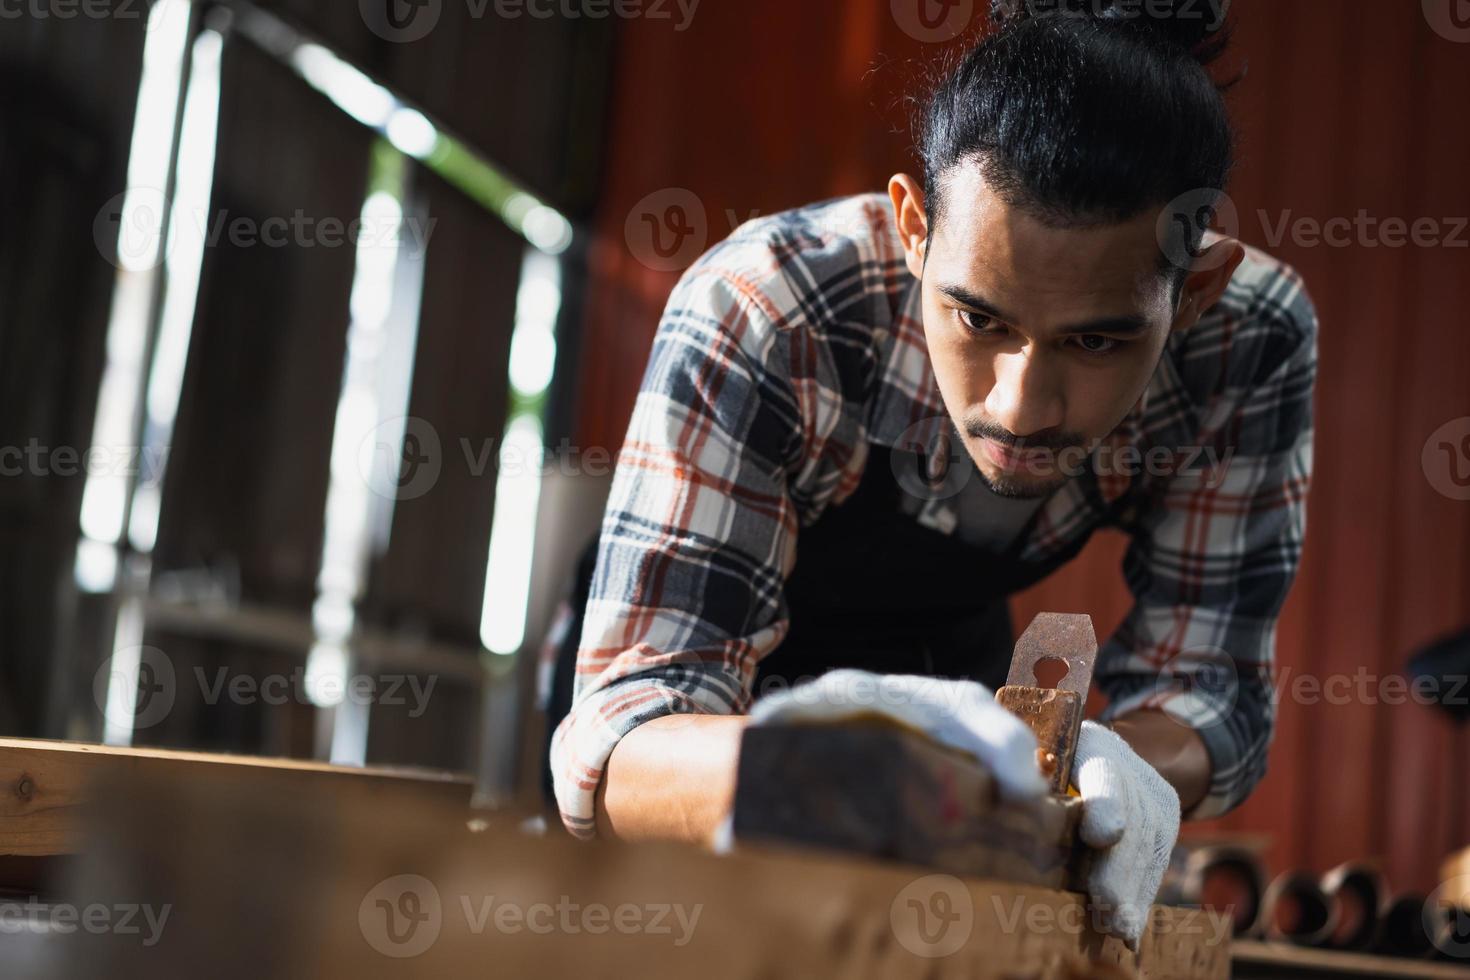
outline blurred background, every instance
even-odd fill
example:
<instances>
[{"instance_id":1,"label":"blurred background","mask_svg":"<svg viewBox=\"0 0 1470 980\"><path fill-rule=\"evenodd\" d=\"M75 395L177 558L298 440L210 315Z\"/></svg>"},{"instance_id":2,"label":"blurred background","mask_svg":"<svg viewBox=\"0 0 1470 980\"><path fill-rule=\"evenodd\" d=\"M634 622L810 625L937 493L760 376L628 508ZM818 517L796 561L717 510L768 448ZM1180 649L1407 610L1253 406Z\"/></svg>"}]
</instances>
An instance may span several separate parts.
<instances>
[{"instance_id":1,"label":"blurred background","mask_svg":"<svg viewBox=\"0 0 1470 980\"><path fill-rule=\"evenodd\" d=\"M577 553L593 535L660 310L681 270L746 219L838 195L881 190L890 174L910 169L909 102L985 22L976 0L630 0L569 4L546 0L259 0L23 0L0 17L0 734L475 771L490 803L536 784L547 655ZM1241 139L1226 228L1299 269L1322 317L1316 458L1306 562L1279 629L1280 708L1269 776L1243 808L1186 833L1254 838L1274 865L1322 870L1345 859L1376 859L1402 887L1433 888L1439 858L1470 839L1464 727L1395 686L1415 650L1470 627L1470 185L1469 181L1470 14L1458 0L1352 7L1327 0L1236 3L1234 50L1218 72L1239 79L1229 98ZM1128 610L1120 537L1101 533L1077 562L1013 603L1018 625L1042 609L1091 612L1105 637Z\"/></svg>"}]
</instances>

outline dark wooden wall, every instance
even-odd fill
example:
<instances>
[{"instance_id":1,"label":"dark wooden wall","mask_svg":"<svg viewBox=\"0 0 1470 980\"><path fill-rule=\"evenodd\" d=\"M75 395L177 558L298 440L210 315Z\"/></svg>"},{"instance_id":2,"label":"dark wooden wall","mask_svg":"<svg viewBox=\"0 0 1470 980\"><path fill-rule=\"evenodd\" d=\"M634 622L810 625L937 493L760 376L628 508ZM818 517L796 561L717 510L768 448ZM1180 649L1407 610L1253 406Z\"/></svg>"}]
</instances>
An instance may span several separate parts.
<instances>
[{"instance_id":1,"label":"dark wooden wall","mask_svg":"<svg viewBox=\"0 0 1470 980\"><path fill-rule=\"evenodd\" d=\"M1306 563L1280 626L1279 664L1291 676L1392 675L1415 646L1470 621L1470 505L1438 494L1421 468L1421 449L1439 425L1470 414L1470 248L1270 245L1266 233L1288 210L1293 217L1455 218L1470 215L1470 129L1464 125L1464 100L1470 92L1470 47L1433 31L1418 2L1349 9L1332 0L1240 1L1235 62L1248 61L1249 73L1230 98L1241 137L1241 164L1230 192L1242 218L1241 237L1281 256L1304 274L1322 323L1316 469ZM706 1L687 32L653 21L623 24L598 235L588 248L592 271L582 363L579 441L585 446L618 446L659 313L677 273L649 268L625 233L627 217L650 196L681 187L695 192L705 210L704 241L713 244L743 218L839 194L880 190L891 172L912 168L898 100L919 88L925 63L945 50L904 33L887 4ZM1400 886L1430 887L1439 857L1470 839L1470 807L1464 787L1466 737L1422 705L1355 699L1344 705L1296 703L1287 685L1268 777L1249 802L1233 814L1190 832L1267 833L1273 866L1323 868L1343 859L1380 857ZM1091 612L1103 633L1118 623L1129 601L1118 570L1123 541L1103 535L1072 566L1015 602L1018 622L1042 608Z\"/></svg>"},{"instance_id":2,"label":"dark wooden wall","mask_svg":"<svg viewBox=\"0 0 1470 980\"><path fill-rule=\"evenodd\" d=\"M103 363L107 320L116 268L97 243L94 224L103 203L123 189L143 51L144 21L76 18L65 23L8 17L0 31L0 446L22 450L29 444L84 453L90 445L94 410ZM0 730L38 732L46 725L57 664L52 652L65 642L76 604L65 586L72 576L84 475L28 471L0 477Z\"/></svg>"},{"instance_id":3,"label":"dark wooden wall","mask_svg":"<svg viewBox=\"0 0 1470 980\"><path fill-rule=\"evenodd\" d=\"M419 5L400 33L383 24L367 25L362 3L322 3L317 0L264 0L259 4L325 41L358 67L434 113L437 122L489 156L539 194L567 212L580 213L589 207L598 188L598 157L585 150L601 138L604 110L602 95L611 54L612 25L608 19L518 16L496 17L496 3L460 0Z\"/></svg>"}]
</instances>

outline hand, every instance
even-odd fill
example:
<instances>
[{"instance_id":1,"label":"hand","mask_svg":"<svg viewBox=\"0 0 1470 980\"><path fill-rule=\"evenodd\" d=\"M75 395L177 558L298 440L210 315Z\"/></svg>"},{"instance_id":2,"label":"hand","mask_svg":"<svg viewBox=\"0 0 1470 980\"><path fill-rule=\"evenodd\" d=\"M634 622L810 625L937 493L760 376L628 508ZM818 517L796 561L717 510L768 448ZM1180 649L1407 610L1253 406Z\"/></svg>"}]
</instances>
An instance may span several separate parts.
<instances>
[{"instance_id":1,"label":"hand","mask_svg":"<svg viewBox=\"0 0 1470 980\"><path fill-rule=\"evenodd\" d=\"M879 675L857 669L834 670L815 680L759 699L750 710L750 725L802 722L831 722L871 714L890 719L928 736L933 741L969 754L993 774L1004 799L1029 802L1043 797L1049 789L1037 763L1037 744L1034 734L1020 719L996 703L991 692L980 683L917 676Z\"/></svg>"},{"instance_id":2,"label":"hand","mask_svg":"<svg viewBox=\"0 0 1470 980\"><path fill-rule=\"evenodd\" d=\"M1117 733L1093 721L1083 721L1075 756L1073 778L1083 801L1080 836L1094 850L1088 885L1092 900L1111 913L1112 930L1136 952L1180 829L1180 807L1178 794L1159 772L1137 755Z\"/></svg>"}]
</instances>

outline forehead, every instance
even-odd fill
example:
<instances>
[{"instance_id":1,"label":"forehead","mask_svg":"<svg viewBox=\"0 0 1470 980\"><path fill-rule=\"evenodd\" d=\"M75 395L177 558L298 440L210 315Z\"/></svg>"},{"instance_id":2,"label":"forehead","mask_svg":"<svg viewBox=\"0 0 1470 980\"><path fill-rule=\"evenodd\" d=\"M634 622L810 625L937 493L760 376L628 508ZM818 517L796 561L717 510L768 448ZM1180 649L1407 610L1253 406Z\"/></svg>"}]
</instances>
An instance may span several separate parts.
<instances>
[{"instance_id":1,"label":"forehead","mask_svg":"<svg viewBox=\"0 0 1470 980\"><path fill-rule=\"evenodd\" d=\"M1158 271L1159 249L1152 212L1120 223L1081 228L1049 226L1030 214L1003 201L986 182L978 164L969 161L952 169L945 179L943 213L934 232L926 279L960 284L990 301L995 307L1039 327L1052 322L1075 322L1098 316L1140 313L1149 316L1168 316L1168 284Z\"/></svg>"}]
</instances>

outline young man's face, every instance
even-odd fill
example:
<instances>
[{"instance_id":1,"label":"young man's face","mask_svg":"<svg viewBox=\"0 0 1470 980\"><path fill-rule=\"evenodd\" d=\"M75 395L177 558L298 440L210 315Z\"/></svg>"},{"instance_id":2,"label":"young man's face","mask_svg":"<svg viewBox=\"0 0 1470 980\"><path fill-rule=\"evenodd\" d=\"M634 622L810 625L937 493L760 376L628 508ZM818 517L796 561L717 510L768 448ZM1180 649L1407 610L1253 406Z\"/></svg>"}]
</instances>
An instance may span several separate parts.
<instances>
[{"instance_id":1,"label":"young man's face","mask_svg":"<svg viewBox=\"0 0 1470 980\"><path fill-rule=\"evenodd\" d=\"M890 186L911 272L922 280L923 330L942 399L980 473L997 493L1030 498L1049 494L1079 471L1088 449L1120 424L1148 386L1171 331L1191 325L1219 296L1243 253L1227 263L1228 269L1189 275L1176 313L1168 281L1158 271L1159 246L1152 212L1120 224L1074 229L1049 227L994 195L975 164L961 164L945 178L943 213L933 230L924 229L922 193L909 177L896 177Z\"/></svg>"}]
</instances>

